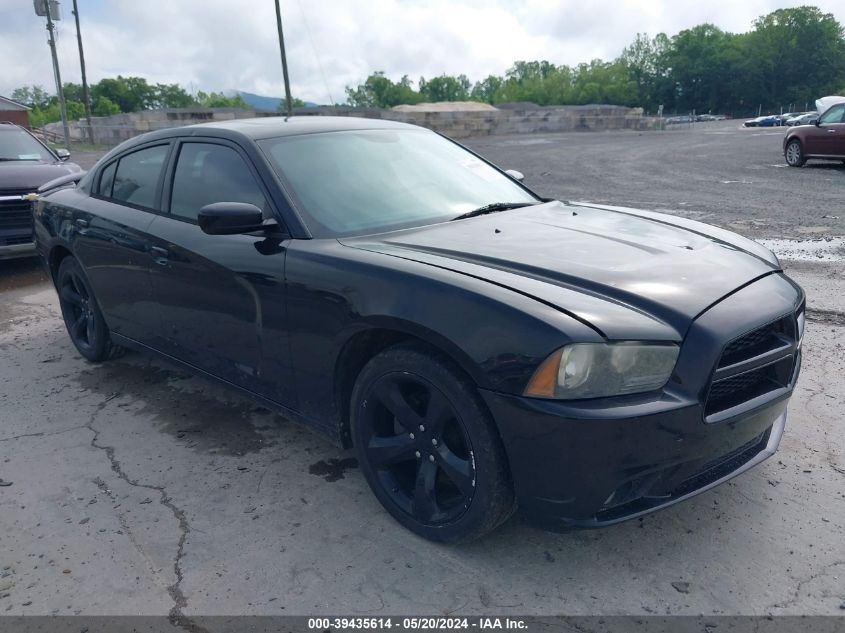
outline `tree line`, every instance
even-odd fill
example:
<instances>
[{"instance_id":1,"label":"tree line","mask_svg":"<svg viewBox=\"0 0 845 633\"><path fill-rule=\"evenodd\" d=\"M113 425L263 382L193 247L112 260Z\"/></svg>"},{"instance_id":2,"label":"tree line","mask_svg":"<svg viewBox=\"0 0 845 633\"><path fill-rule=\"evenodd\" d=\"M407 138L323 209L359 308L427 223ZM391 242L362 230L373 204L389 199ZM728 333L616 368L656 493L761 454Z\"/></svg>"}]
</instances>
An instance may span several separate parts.
<instances>
[{"instance_id":1,"label":"tree line","mask_svg":"<svg viewBox=\"0 0 845 633\"><path fill-rule=\"evenodd\" d=\"M648 112L655 112L660 104L666 112L731 113L737 115L788 108L799 109L823 95L845 93L845 32L834 16L811 5L777 10L755 20L751 31L732 34L706 22L671 36L639 34L613 61L595 60L575 66L557 65L547 61L517 61L503 76L491 75L473 84L465 75L420 78L416 87L407 75L394 82L382 72L373 73L359 86L346 88L349 105L387 108L402 104L439 101L473 100L493 104L529 101L543 106L596 103L643 107Z\"/></svg>"},{"instance_id":2,"label":"tree line","mask_svg":"<svg viewBox=\"0 0 845 633\"><path fill-rule=\"evenodd\" d=\"M141 77L119 77L105 78L90 86L91 110L93 116L109 116L115 114L162 108L179 108L195 106L212 107L249 107L240 95L227 96L222 93L198 91L194 96L177 84L151 84ZM57 96L49 93L42 86L25 86L12 91L11 99L30 107L30 124L35 127L60 120L60 110ZM82 85L70 82L62 84L68 120L75 120L84 118L84 103Z\"/></svg>"}]
</instances>

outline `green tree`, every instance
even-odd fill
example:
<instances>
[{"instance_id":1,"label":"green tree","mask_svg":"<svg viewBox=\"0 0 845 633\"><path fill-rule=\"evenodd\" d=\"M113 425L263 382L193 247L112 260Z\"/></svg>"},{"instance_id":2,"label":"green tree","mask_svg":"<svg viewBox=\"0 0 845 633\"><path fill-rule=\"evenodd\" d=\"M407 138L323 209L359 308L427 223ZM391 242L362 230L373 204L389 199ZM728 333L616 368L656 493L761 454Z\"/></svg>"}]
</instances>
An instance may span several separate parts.
<instances>
[{"instance_id":1,"label":"green tree","mask_svg":"<svg viewBox=\"0 0 845 633\"><path fill-rule=\"evenodd\" d=\"M120 107L109 99L108 97L101 96L96 99L92 109L92 116L102 117L109 116L120 113Z\"/></svg>"},{"instance_id":2,"label":"green tree","mask_svg":"<svg viewBox=\"0 0 845 633\"><path fill-rule=\"evenodd\" d=\"M462 74L456 77L443 74L428 81L421 77L419 81L419 92L425 101L432 102L457 101L464 101L469 99L470 93L471 83L467 77Z\"/></svg>"},{"instance_id":3,"label":"green tree","mask_svg":"<svg viewBox=\"0 0 845 633\"><path fill-rule=\"evenodd\" d=\"M400 81L395 83L385 76L384 71L377 71L369 76L363 84L358 85L356 89L346 87L347 100L350 105L361 107L389 108L401 104L415 104L424 100L421 94L413 89L408 75L403 76Z\"/></svg>"},{"instance_id":4,"label":"green tree","mask_svg":"<svg viewBox=\"0 0 845 633\"><path fill-rule=\"evenodd\" d=\"M777 10L756 20L752 31L746 35L743 41L746 59L754 60L743 68L750 99L772 109L791 103L802 103L834 92L841 86L845 72L845 34L842 27L831 13L823 13L818 7L804 6Z\"/></svg>"},{"instance_id":5,"label":"green tree","mask_svg":"<svg viewBox=\"0 0 845 633\"><path fill-rule=\"evenodd\" d=\"M116 78L104 78L90 88L94 100L104 96L119 106L121 112L133 112L148 109L154 106L156 100L154 87L149 85L146 79L138 77L124 77L120 75Z\"/></svg>"},{"instance_id":6,"label":"green tree","mask_svg":"<svg viewBox=\"0 0 845 633\"><path fill-rule=\"evenodd\" d=\"M207 93L201 91L197 91L196 100L201 106L211 108L249 108L249 106L239 94L229 97L222 93L213 92Z\"/></svg>"},{"instance_id":7,"label":"green tree","mask_svg":"<svg viewBox=\"0 0 845 633\"><path fill-rule=\"evenodd\" d=\"M478 82L474 85L470 94L471 99L484 102L491 104L495 104L497 94L500 90L504 81L500 76L490 75L483 80Z\"/></svg>"},{"instance_id":8,"label":"green tree","mask_svg":"<svg viewBox=\"0 0 845 633\"><path fill-rule=\"evenodd\" d=\"M12 91L11 95L11 99L15 101L31 108L40 107L46 107L55 97L50 96L43 87L34 85L32 86L26 86L18 88Z\"/></svg>"},{"instance_id":9,"label":"green tree","mask_svg":"<svg viewBox=\"0 0 845 633\"><path fill-rule=\"evenodd\" d=\"M292 108L301 108L306 106L306 103L302 100L292 96L291 101ZM287 111L287 104L285 98L282 98L279 103L277 107L277 111L283 113Z\"/></svg>"},{"instance_id":10,"label":"green tree","mask_svg":"<svg viewBox=\"0 0 845 633\"><path fill-rule=\"evenodd\" d=\"M152 88L152 95L150 107L159 108L186 108L197 104L194 98L189 94L182 87L177 84L165 84L157 83Z\"/></svg>"}]
</instances>

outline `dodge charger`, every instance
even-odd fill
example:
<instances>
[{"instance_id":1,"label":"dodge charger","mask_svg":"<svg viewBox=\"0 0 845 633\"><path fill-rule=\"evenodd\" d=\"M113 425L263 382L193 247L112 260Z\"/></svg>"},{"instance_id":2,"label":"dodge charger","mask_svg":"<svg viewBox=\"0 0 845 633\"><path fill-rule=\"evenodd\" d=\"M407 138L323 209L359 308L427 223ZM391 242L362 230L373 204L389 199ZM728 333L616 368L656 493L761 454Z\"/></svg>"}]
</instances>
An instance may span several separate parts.
<instances>
[{"instance_id":1,"label":"dodge charger","mask_svg":"<svg viewBox=\"0 0 845 633\"><path fill-rule=\"evenodd\" d=\"M156 131L127 141L103 157L86 175L62 177L44 186L33 208L37 248L54 282L71 342L86 360L100 363L126 347L147 352L234 387L354 450L364 477L384 509L406 528L441 543L471 540L493 530L515 512L551 529L605 526L664 508L723 483L773 455L784 431L787 403L799 372L805 297L767 248L731 232L686 219L648 211L545 199L524 185L519 172L505 171L436 132L397 122L317 116L242 120Z\"/></svg>"}]
</instances>

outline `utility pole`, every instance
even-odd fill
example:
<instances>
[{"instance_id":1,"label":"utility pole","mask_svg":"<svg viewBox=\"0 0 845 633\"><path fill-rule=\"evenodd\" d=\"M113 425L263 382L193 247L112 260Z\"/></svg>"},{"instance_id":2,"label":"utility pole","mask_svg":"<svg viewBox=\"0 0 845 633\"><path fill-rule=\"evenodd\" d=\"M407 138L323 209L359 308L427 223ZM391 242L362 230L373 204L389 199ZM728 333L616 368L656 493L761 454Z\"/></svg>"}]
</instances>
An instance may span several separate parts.
<instances>
[{"instance_id":1,"label":"utility pole","mask_svg":"<svg viewBox=\"0 0 845 633\"><path fill-rule=\"evenodd\" d=\"M51 50L52 60L60 109L60 113L62 122L66 148L70 149L70 139L65 102L64 97L54 35L54 25L51 13L53 2L50 0L44 0L45 11L47 22L47 28L49 35L49 45Z\"/></svg>"},{"instance_id":2,"label":"utility pole","mask_svg":"<svg viewBox=\"0 0 845 633\"><path fill-rule=\"evenodd\" d=\"M290 89L287 64L282 24L280 4L280 0L275 0L275 4L277 23L278 34L281 54L281 59L284 81L287 117L292 117L292 101Z\"/></svg>"},{"instance_id":3,"label":"utility pole","mask_svg":"<svg viewBox=\"0 0 845 633\"><path fill-rule=\"evenodd\" d=\"M73 13L75 20L77 34L80 63L84 105L88 131L88 136L90 144L94 145L94 137L91 119L90 97L86 74L85 64L80 24L79 14L77 6L77 0L73 0Z\"/></svg>"}]
</instances>

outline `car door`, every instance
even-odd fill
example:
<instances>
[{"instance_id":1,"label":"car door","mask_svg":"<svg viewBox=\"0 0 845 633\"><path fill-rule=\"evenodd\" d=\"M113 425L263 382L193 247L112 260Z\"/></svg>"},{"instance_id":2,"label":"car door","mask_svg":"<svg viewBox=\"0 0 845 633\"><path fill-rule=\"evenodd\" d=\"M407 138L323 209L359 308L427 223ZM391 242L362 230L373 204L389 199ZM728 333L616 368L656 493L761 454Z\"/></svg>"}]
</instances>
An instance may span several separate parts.
<instances>
[{"instance_id":1,"label":"car door","mask_svg":"<svg viewBox=\"0 0 845 633\"><path fill-rule=\"evenodd\" d=\"M94 178L91 194L74 214L72 225L74 254L83 265L110 330L114 333L154 346L159 329L158 310L154 307L149 275L151 260L149 227L159 210L164 169L171 147L170 141L159 141L124 153L100 167Z\"/></svg>"},{"instance_id":2,"label":"car door","mask_svg":"<svg viewBox=\"0 0 845 633\"><path fill-rule=\"evenodd\" d=\"M845 155L843 147L845 143L845 124L842 123L845 116L845 104L838 104L833 106L820 116L818 125L807 131L805 139L805 155L832 156Z\"/></svg>"},{"instance_id":3,"label":"car door","mask_svg":"<svg viewBox=\"0 0 845 633\"><path fill-rule=\"evenodd\" d=\"M155 218L149 231L154 237L151 281L159 312L167 353L207 372L293 408L295 392L291 378L286 325L284 271L287 241L284 237L261 234L208 235L198 227L197 218L200 207L217 202L247 202L262 208L266 218L282 222L271 204L266 188L253 164L240 147L223 139L192 139L181 140L173 154L164 187L165 213Z\"/></svg>"}]
</instances>

